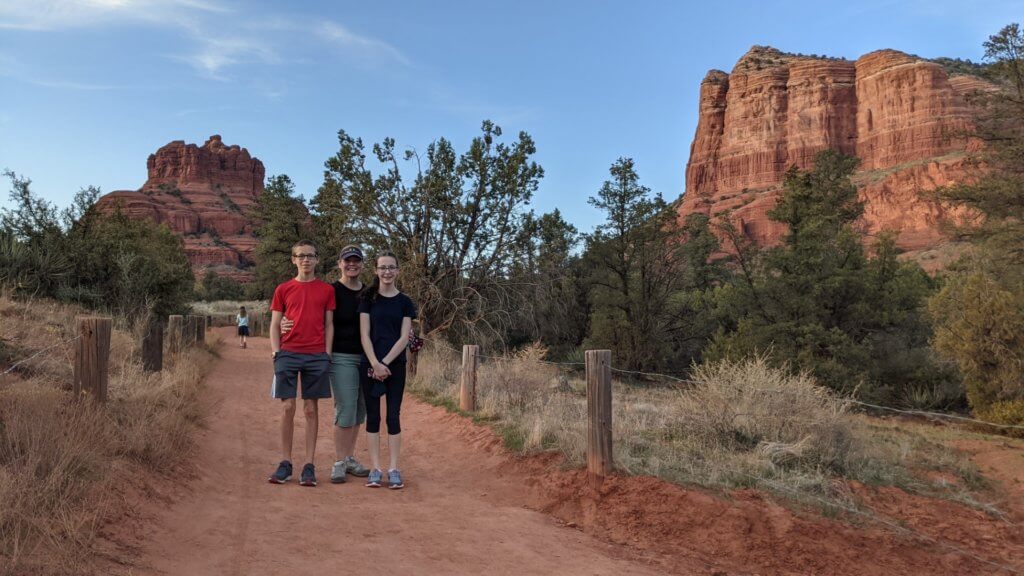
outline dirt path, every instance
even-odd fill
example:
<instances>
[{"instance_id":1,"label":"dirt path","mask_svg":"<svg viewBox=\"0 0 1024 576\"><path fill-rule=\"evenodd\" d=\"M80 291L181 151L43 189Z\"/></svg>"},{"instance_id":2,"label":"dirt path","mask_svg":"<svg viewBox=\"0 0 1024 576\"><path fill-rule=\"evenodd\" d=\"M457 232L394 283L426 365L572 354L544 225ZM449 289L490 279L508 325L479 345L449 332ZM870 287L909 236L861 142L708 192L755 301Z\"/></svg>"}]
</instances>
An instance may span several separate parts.
<instances>
[{"instance_id":1,"label":"dirt path","mask_svg":"<svg viewBox=\"0 0 1024 576\"><path fill-rule=\"evenodd\" d=\"M402 467L408 487L401 491L365 488L360 481L332 486L328 475L333 458L331 402L321 403L320 434L317 451L318 488L303 488L293 481L281 487L265 481L278 462L278 405L269 398L271 366L267 339L251 339L248 350L237 348L226 329L222 357L206 380L215 405L201 437L197 456L198 478L190 482L188 494L157 515L157 529L149 536L132 574L246 575L357 573L367 571L389 574L647 574L664 573L629 548L603 543L540 512L527 509L528 491L502 454L476 446L449 424L445 412L407 398L403 413L404 450ZM303 448L303 418L298 410L295 455L300 461ZM361 437L358 458L366 463L365 438Z\"/></svg>"}]
</instances>

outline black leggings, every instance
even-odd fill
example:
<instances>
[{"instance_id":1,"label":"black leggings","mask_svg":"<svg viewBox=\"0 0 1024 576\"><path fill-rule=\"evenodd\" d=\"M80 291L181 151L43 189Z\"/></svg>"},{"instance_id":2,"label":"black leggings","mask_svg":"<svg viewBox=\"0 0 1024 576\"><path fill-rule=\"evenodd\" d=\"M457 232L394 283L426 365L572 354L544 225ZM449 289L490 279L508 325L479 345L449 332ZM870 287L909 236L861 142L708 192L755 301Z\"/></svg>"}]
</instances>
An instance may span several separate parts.
<instances>
[{"instance_id":1,"label":"black leggings","mask_svg":"<svg viewBox=\"0 0 1024 576\"><path fill-rule=\"evenodd\" d=\"M400 412L406 377L406 366L404 362L396 362L389 366L392 375L383 382L386 387L385 395L387 411L386 418L387 430L389 435L395 435L401 433L400 418ZM367 375L368 364L361 371L362 386L366 409L366 433L379 433L381 425L381 398L372 396L372 392L377 381Z\"/></svg>"}]
</instances>

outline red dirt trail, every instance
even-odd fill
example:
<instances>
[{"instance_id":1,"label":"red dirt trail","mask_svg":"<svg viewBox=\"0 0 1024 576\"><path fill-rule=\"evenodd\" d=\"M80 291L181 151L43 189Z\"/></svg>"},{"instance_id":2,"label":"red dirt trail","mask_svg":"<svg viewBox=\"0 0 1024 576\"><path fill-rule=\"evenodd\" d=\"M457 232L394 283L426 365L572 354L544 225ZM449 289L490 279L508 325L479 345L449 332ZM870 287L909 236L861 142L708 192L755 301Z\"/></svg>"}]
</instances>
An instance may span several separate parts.
<instances>
[{"instance_id":1,"label":"red dirt trail","mask_svg":"<svg viewBox=\"0 0 1024 576\"><path fill-rule=\"evenodd\" d=\"M281 575L357 572L404 574L557 574L561 576L608 574L897 574L902 575L1024 573L1024 514L1011 505L1009 522L957 504L911 496L895 489L851 488L877 511L945 547L900 535L871 523L859 525L790 511L752 489L721 496L668 484L649 477L612 477L598 491L589 487L582 471L558 469L558 456L519 457L506 452L492 430L407 397L403 405L403 470L407 485L403 491L365 488L359 480L340 485L330 485L332 404L322 401L317 462L319 487L275 486L265 481L278 462L278 405L269 398L271 366L267 339L251 339L248 350L239 349L227 329L221 358L206 380L214 406L197 446L196 476L168 495L157 488L145 489L134 520L106 533L130 560L129 575ZM303 454L303 416L296 415L295 471ZM360 437L359 459L366 463L365 438Z\"/></svg>"},{"instance_id":2,"label":"red dirt trail","mask_svg":"<svg viewBox=\"0 0 1024 576\"><path fill-rule=\"evenodd\" d=\"M322 402L317 457L318 487L299 487L295 479L284 485L271 485L265 480L279 462L278 404L269 398L271 366L267 339L250 339L250 348L242 350L229 338L221 349L222 358L207 377L207 389L216 403L199 441L198 474L186 495L161 516L132 574L207 575L290 575L351 573L412 574L655 574L660 573L623 546L604 543L579 531L565 527L549 515L524 508L526 489L520 478L505 476L498 470L507 457L475 447L443 422L444 412L407 397L403 406L403 436L406 440L401 462L407 488L399 491L365 488L360 478L335 486L328 481L333 455L331 402ZM297 474L303 454L304 417L297 411L294 456ZM361 437L358 458L366 464L365 437Z\"/></svg>"}]
</instances>

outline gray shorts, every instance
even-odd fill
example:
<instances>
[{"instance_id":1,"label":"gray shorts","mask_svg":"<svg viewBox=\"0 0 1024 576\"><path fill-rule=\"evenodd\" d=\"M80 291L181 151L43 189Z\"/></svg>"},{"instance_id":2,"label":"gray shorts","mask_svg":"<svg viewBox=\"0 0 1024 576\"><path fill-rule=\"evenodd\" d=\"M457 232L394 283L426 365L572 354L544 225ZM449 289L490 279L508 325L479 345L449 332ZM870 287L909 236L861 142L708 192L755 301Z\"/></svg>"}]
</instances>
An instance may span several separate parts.
<instances>
[{"instance_id":1,"label":"gray shorts","mask_svg":"<svg viewBox=\"0 0 1024 576\"><path fill-rule=\"evenodd\" d=\"M362 388L360 384L360 367L362 360L362 355L356 354L333 353L331 359L330 384L334 399L335 411L335 425L341 427L348 427L361 424L365 421L366 411Z\"/></svg>"},{"instance_id":2,"label":"gray shorts","mask_svg":"<svg viewBox=\"0 0 1024 576\"><path fill-rule=\"evenodd\" d=\"M274 368L275 374L272 386L272 397L280 399L295 399L297 394L297 386L301 377L302 399L310 399L329 398L331 394L330 379L330 359L326 352L315 354L305 354L281 350L277 354L274 360Z\"/></svg>"}]
</instances>

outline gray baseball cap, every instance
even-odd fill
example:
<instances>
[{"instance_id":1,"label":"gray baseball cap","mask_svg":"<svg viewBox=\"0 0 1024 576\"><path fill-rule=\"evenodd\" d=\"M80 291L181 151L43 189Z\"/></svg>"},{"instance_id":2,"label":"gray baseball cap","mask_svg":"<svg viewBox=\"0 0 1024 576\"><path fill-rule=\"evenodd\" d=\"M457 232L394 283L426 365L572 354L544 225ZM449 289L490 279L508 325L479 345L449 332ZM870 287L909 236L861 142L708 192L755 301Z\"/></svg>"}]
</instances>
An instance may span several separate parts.
<instances>
[{"instance_id":1,"label":"gray baseball cap","mask_svg":"<svg viewBox=\"0 0 1024 576\"><path fill-rule=\"evenodd\" d=\"M357 257L361 260L365 260L363 252L360 247L353 245L348 245L341 249L338 259L340 261L347 259L345 258L353 257Z\"/></svg>"}]
</instances>

